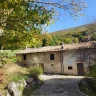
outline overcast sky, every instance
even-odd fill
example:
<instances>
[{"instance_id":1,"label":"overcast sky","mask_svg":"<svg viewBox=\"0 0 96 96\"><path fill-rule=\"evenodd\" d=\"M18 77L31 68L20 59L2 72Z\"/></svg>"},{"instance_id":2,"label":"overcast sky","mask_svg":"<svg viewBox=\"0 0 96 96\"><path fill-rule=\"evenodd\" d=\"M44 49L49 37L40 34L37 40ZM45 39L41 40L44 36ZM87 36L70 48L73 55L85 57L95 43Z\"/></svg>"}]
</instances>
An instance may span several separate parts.
<instances>
[{"instance_id":1,"label":"overcast sky","mask_svg":"<svg viewBox=\"0 0 96 96\"><path fill-rule=\"evenodd\" d=\"M65 29L72 28L74 27L83 25L89 23L95 19L96 17L96 0L83 0L88 3L86 4L89 4L87 9L86 7L85 13L85 16L81 17L79 17L77 21L75 20L67 14L66 16L62 15L59 19L60 20L58 20L53 24L52 24L47 28L49 32L53 32Z\"/></svg>"}]
</instances>

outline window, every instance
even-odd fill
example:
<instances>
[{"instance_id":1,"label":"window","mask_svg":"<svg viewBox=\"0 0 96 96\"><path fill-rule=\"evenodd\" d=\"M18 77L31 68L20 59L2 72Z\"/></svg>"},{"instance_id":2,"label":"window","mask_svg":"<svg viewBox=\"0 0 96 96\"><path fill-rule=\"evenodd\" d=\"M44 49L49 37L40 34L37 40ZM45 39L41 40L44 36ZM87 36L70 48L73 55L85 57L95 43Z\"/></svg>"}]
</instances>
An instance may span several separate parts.
<instances>
[{"instance_id":1,"label":"window","mask_svg":"<svg viewBox=\"0 0 96 96\"><path fill-rule=\"evenodd\" d=\"M24 60L26 60L26 54L24 54L23 57Z\"/></svg>"},{"instance_id":2,"label":"window","mask_svg":"<svg viewBox=\"0 0 96 96\"><path fill-rule=\"evenodd\" d=\"M50 65L53 66L53 64Z\"/></svg>"},{"instance_id":3,"label":"window","mask_svg":"<svg viewBox=\"0 0 96 96\"><path fill-rule=\"evenodd\" d=\"M50 54L50 60L54 60L54 54Z\"/></svg>"},{"instance_id":4,"label":"window","mask_svg":"<svg viewBox=\"0 0 96 96\"><path fill-rule=\"evenodd\" d=\"M72 66L68 66L68 70L72 70L73 69Z\"/></svg>"}]
</instances>

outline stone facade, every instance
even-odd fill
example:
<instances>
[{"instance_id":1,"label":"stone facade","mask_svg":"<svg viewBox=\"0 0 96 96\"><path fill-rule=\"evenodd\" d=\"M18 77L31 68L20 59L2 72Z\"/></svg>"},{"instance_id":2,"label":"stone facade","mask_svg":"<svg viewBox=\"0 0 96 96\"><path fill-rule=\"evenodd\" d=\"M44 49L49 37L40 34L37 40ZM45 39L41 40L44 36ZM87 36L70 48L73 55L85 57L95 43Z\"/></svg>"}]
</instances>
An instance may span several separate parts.
<instances>
[{"instance_id":1,"label":"stone facade","mask_svg":"<svg viewBox=\"0 0 96 96\"><path fill-rule=\"evenodd\" d=\"M78 61L79 63L83 63L84 68L84 72L88 71L87 70L87 62L81 62L77 60L76 56L72 56L73 52L74 51L59 51L55 52L47 52L33 53L22 55L24 54L19 55L21 54L17 55L17 56L21 58L21 62L19 62L20 65L28 67L31 66L39 66L43 67L44 71L44 72L49 73L61 73L73 75L78 75L77 65ZM50 55L53 54L54 54L54 60L50 60ZM24 61L24 56L26 56L26 58Z\"/></svg>"},{"instance_id":2,"label":"stone facade","mask_svg":"<svg viewBox=\"0 0 96 96\"><path fill-rule=\"evenodd\" d=\"M63 47L59 45L57 46L47 46L39 48L31 48L24 50L21 51L16 54L17 56L21 58L21 61L18 61L19 64L27 67L32 66L39 66L43 67L44 72L51 73L61 73L65 74L80 75L84 75L84 74L88 69L88 67L92 62L93 64L96 57L96 54L94 54L94 50L96 50L96 48L93 46L96 45L96 42L85 42L83 43L69 44L63 45ZM87 55L90 54L89 56ZM92 52L93 50L93 54ZM91 51L91 55L90 53Z\"/></svg>"},{"instance_id":3,"label":"stone facade","mask_svg":"<svg viewBox=\"0 0 96 96\"><path fill-rule=\"evenodd\" d=\"M44 68L44 72L53 73L61 73L61 63L60 56L60 52L43 52L45 53L40 53L26 54L26 60L24 60L23 56L25 55L16 55L21 58L21 62L18 63L20 64L28 67L31 66L35 66L33 65L39 66L43 66ZM50 54L54 54L54 60L50 60Z\"/></svg>"}]
</instances>

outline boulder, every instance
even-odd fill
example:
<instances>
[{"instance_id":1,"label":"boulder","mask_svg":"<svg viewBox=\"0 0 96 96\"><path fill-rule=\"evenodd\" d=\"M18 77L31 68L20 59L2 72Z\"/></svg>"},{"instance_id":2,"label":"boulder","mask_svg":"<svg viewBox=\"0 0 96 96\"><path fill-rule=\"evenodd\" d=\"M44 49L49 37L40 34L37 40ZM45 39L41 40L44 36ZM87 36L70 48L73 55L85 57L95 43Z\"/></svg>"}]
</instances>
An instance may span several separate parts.
<instances>
[{"instance_id":1,"label":"boulder","mask_svg":"<svg viewBox=\"0 0 96 96\"><path fill-rule=\"evenodd\" d=\"M16 83L13 82L8 85L8 89L15 88L13 89L17 88L17 87Z\"/></svg>"},{"instance_id":2,"label":"boulder","mask_svg":"<svg viewBox=\"0 0 96 96\"><path fill-rule=\"evenodd\" d=\"M31 86L28 84L26 85L26 89L30 89Z\"/></svg>"},{"instance_id":3,"label":"boulder","mask_svg":"<svg viewBox=\"0 0 96 96\"><path fill-rule=\"evenodd\" d=\"M26 83L30 85L31 83L31 86L33 82L33 78L28 78L26 81Z\"/></svg>"},{"instance_id":4,"label":"boulder","mask_svg":"<svg viewBox=\"0 0 96 96\"><path fill-rule=\"evenodd\" d=\"M8 93L7 91L7 96L12 96Z\"/></svg>"},{"instance_id":5,"label":"boulder","mask_svg":"<svg viewBox=\"0 0 96 96\"><path fill-rule=\"evenodd\" d=\"M0 96L4 96L4 95L0 93Z\"/></svg>"},{"instance_id":6,"label":"boulder","mask_svg":"<svg viewBox=\"0 0 96 96\"><path fill-rule=\"evenodd\" d=\"M9 84L8 87L8 92L7 96L21 96L22 92L21 94L21 91L17 89L17 85L13 82Z\"/></svg>"}]
</instances>

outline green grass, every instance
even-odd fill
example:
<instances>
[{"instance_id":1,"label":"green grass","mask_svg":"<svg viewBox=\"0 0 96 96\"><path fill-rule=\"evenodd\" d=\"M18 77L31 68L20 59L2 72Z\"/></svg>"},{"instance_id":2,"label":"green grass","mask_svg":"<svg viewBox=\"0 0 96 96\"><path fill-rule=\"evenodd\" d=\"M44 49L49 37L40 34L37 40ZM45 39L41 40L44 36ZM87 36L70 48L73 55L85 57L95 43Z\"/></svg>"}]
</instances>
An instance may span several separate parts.
<instances>
[{"instance_id":1,"label":"green grass","mask_svg":"<svg viewBox=\"0 0 96 96\"><path fill-rule=\"evenodd\" d=\"M15 74L17 73L14 74L10 76L11 80L12 81L16 82L16 83L23 79L26 79L24 80L28 79L28 75L24 74Z\"/></svg>"},{"instance_id":2,"label":"green grass","mask_svg":"<svg viewBox=\"0 0 96 96\"><path fill-rule=\"evenodd\" d=\"M4 52L8 53L9 56L15 56L16 52L18 52L18 50L0 50L0 52Z\"/></svg>"}]
</instances>

